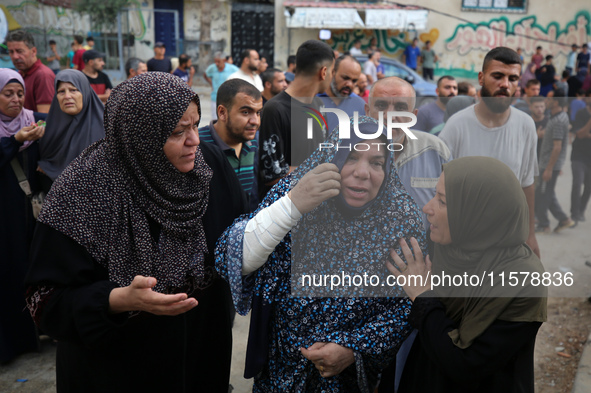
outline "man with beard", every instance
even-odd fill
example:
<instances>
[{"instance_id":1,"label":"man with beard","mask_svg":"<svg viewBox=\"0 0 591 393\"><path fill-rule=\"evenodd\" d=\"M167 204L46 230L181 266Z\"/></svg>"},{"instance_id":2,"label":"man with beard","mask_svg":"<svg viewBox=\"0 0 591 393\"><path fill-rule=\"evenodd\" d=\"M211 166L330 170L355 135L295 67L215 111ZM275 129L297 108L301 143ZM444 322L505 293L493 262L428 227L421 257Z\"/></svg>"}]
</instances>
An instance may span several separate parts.
<instances>
[{"instance_id":1,"label":"man with beard","mask_svg":"<svg viewBox=\"0 0 591 393\"><path fill-rule=\"evenodd\" d=\"M529 208L530 229L527 243L537 256L541 256L535 235L534 198L535 200L534 176L538 174L538 165L536 152L537 136L534 122L530 116L511 106L519 81L521 69L520 57L514 50L504 47L497 47L487 53L484 60L482 70L478 75L482 98L477 104L459 112L449 119L439 136L449 147L454 158L469 156L486 156L498 159L510 167L520 182L527 200Z\"/></svg>"},{"instance_id":2,"label":"man with beard","mask_svg":"<svg viewBox=\"0 0 591 393\"><path fill-rule=\"evenodd\" d=\"M90 83L91 88L95 91L99 98L104 104L110 96L113 87L108 75L102 72L105 63L104 59L106 54L93 50L88 50L83 53L83 58L85 65L84 69L82 71L86 76Z\"/></svg>"},{"instance_id":3,"label":"man with beard","mask_svg":"<svg viewBox=\"0 0 591 393\"><path fill-rule=\"evenodd\" d=\"M322 101L325 108L335 108L344 111L349 117L353 117L356 111L360 116L364 113L365 103L358 95L353 92L361 73L361 66L357 60L349 55L343 55L335 61L333 77L329 87L326 92L318 94ZM338 116L333 113L324 113L329 131L330 132L339 125Z\"/></svg>"},{"instance_id":4,"label":"man with beard","mask_svg":"<svg viewBox=\"0 0 591 393\"><path fill-rule=\"evenodd\" d=\"M241 185L247 196L250 211L254 211L258 204L257 187L258 165L257 159L258 143L255 137L260 124L260 114L263 106L260 92L251 84L240 79L234 79L224 82L219 88L217 94L217 121L212 120L209 125L199 129L199 138L204 142L214 144L222 150L235 172Z\"/></svg>"},{"instance_id":5,"label":"man with beard","mask_svg":"<svg viewBox=\"0 0 591 393\"><path fill-rule=\"evenodd\" d=\"M417 116L417 122L414 128L423 131L428 132L433 128L443 123L447 103L451 97L457 96L458 90L458 84L454 77L447 75L442 77L438 80L436 92L438 96L437 100L419 108Z\"/></svg>"},{"instance_id":6,"label":"man with beard","mask_svg":"<svg viewBox=\"0 0 591 393\"><path fill-rule=\"evenodd\" d=\"M267 101L274 97L278 94L286 89L288 85L286 81L285 74L281 71L275 68L271 68L260 74L263 83L264 89L262 92L263 102L263 107Z\"/></svg>"},{"instance_id":7,"label":"man with beard","mask_svg":"<svg viewBox=\"0 0 591 393\"><path fill-rule=\"evenodd\" d=\"M264 87L262 81L260 77L257 73L259 68L260 62L259 55L257 51L252 49L245 49L241 54L241 65L239 70L229 76L227 80L234 79L241 79L250 83L256 87L259 91L263 91Z\"/></svg>"}]
</instances>

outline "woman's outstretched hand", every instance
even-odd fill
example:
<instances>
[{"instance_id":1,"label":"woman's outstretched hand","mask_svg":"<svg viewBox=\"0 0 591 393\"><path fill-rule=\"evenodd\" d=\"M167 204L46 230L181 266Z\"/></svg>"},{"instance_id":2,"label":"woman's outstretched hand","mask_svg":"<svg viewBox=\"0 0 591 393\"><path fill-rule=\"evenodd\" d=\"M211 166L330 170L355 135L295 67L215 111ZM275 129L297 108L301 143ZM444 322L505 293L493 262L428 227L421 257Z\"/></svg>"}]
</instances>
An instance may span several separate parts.
<instances>
[{"instance_id":1,"label":"woman's outstretched hand","mask_svg":"<svg viewBox=\"0 0 591 393\"><path fill-rule=\"evenodd\" d=\"M292 190L288 194L293 203L301 214L305 214L312 210L326 200L336 196L340 193L341 183L341 177L337 166L331 163L324 163L311 170L303 176Z\"/></svg>"},{"instance_id":2,"label":"woman's outstretched hand","mask_svg":"<svg viewBox=\"0 0 591 393\"><path fill-rule=\"evenodd\" d=\"M162 315L175 316L186 312L197 306L198 302L195 298L189 298L186 293L172 294L164 294L156 292L151 289L156 285L157 281L154 277L136 276L130 285L126 287L116 288L111 291L109 298L109 311L112 313L118 313L130 311L143 311L158 315Z\"/></svg>"},{"instance_id":3,"label":"woman's outstretched hand","mask_svg":"<svg viewBox=\"0 0 591 393\"><path fill-rule=\"evenodd\" d=\"M398 283L405 283L402 287L413 303L417 296L431 289L431 278L432 264L428 255L425 261L423 259L423 254L417 240L414 237L410 239L412 247L412 252L404 238L399 241L401 250L408 264L405 264L397 253L392 249L390 254L395 266L391 262L386 262L386 266L391 273L397 277Z\"/></svg>"}]
</instances>

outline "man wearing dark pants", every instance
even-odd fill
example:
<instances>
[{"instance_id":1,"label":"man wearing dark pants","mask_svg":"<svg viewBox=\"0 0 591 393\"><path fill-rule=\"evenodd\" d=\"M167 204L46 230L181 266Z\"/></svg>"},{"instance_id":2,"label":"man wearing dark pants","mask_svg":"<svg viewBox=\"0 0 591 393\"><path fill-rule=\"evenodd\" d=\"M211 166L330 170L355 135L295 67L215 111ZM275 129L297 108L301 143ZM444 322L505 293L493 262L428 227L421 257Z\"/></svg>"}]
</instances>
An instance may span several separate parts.
<instances>
[{"instance_id":1,"label":"man wearing dark pants","mask_svg":"<svg viewBox=\"0 0 591 393\"><path fill-rule=\"evenodd\" d=\"M571 157L573 181L571 195L571 218L577 223L581 221L585 221L584 213L591 195L591 92L588 92L586 99L586 108L578 111L576 115L573 127L576 137L572 145L572 153ZM582 194L580 188L584 187Z\"/></svg>"}]
</instances>

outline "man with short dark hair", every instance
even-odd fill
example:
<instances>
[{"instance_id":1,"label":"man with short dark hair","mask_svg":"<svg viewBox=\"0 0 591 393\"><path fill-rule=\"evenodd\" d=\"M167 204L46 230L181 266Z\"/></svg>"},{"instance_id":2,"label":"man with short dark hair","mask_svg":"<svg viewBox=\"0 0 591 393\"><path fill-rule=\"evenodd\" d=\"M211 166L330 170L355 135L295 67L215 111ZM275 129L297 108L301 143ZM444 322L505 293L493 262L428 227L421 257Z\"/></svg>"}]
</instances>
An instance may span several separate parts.
<instances>
[{"instance_id":1,"label":"man with short dark hair","mask_svg":"<svg viewBox=\"0 0 591 393\"><path fill-rule=\"evenodd\" d=\"M290 55L287 59L287 68L286 72L294 73L295 75L296 63L296 56L294 55Z\"/></svg>"},{"instance_id":2,"label":"man with short dark hair","mask_svg":"<svg viewBox=\"0 0 591 393\"><path fill-rule=\"evenodd\" d=\"M547 96L549 92L553 90L553 85L556 80L556 69L552 63L553 59L553 55L547 55L545 59L546 61L544 65L538 69L536 73L537 77L540 81L541 85L540 90L540 94L543 96Z\"/></svg>"},{"instance_id":3,"label":"man with short dark hair","mask_svg":"<svg viewBox=\"0 0 591 393\"><path fill-rule=\"evenodd\" d=\"M94 39L92 36L88 36L86 39L87 45L84 46L85 51L86 50L90 50L94 49L95 44Z\"/></svg>"},{"instance_id":4,"label":"man with short dark hair","mask_svg":"<svg viewBox=\"0 0 591 393\"><path fill-rule=\"evenodd\" d=\"M314 122L312 126L312 139L307 139L307 112L320 107L316 94L326 91L331 82L334 64L334 52L326 43L316 40L309 40L299 46L296 56L296 72L294 80L285 90L267 102L263 112L259 139L261 148L259 154L259 198L263 198L270 188L293 169L302 163L325 139L326 131ZM292 117L292 111L302 116ZM292 130L297 134L292 136Z\"/></svg>"},{"instance_id":5,"label":"man with short dark hair","mask_svg":"<svg viewBox=\"0 0 591 393\"><path fill-rule=\"evenodd\" d=\"M575 223L562 209L555 195L555 187L559 175L566 158L568 144L569 124L568 116L563 109L567 102L564 90L559 89L554 92L554 96L548 99L549 108L551 112L551 116L547 124L542 144L539 158L540 178L536 188L535 199L535 215L538 222L536 232L550 233L550 222L548 216L548 209L557 220L558 224L553 232L559 232L568 227L572 227Z\"/></svg>"},{"instance_id":6,"label":"man with short dark hair","mask_svg":"<svg viewBox=\"0 0 591 393\"><path fill-rule=\"evenodd\" d=\"M73 62L75 66L75 69L81 71L83 70L85 66L83 58L82 59L83 54L86 50L83 46L84 38L80 35L74 35L74 40L77 44L77 48L74 55Z\"/></svg>"},{"instance_id":7,"label":"man with short dark hair","mask_svg":"<svg viewBox=\"0 0 591 393\"><path fill-rule=\"evenodd\" d=\"M179 65L172 74L179 77L190 86L192 86L195 70L192 66L192 62L190 57L185 54L181 54L178 59L179 61Z\"/></svg>"},{"instance_id":8,"label":"man with short dark hair","mask_svg":"<svg viewBox=\"0 0 591 393\"><path fill-rule=\"evenodd\" d=\"M110 96L113 87L109 78L106 74L102 72L105 63L104 59L106 55L95 50L89 50L84 52L83 57L85 63L85 67L82 72L84 73L89 81L92 88L104 104Z\"/></svg>"},{"instance_id":9,"label":"man with short dark hair","mask_svg":"<svg viewBox=\"0 0 591 393\"><path fill-rule=\"evenodd\" d=\"M546 114L546 98L542 96L536 96L529 98L529 108L527 113L531 115L535 125L538 139L537 144L536 152L538 157L540 157L541 149L542 142L544 137L546 126L548 122L549 118Z\"/></svg>"},{"instance_id":10,"label":"man with short dark hair","mask_svg":"<svg viewBox=\"0 0 591 393\"><path fill-rule=\"evenodd\" d=\"M496 158L510 167L520 182L529 207L530 228L527 243L536 255L541 256L535 235L535 226L534 203L535 197L534 176L538 174L538 165L536 151L537 136L534 123L530 116L511 106L516 89L517 90L521 72L521 61L519 56L513 49L498 46L487 53L478 77L481 88L480 92L482 99L476 104L457 113L448 120L439 136L448 145L454 158L469 156L486 156Z\"/></svg>"},{"instance_id":11,"label":"man with short dark hair","mask_svg":"<svg viewBox=\"0 0 591 393\"><path fill-rule=\"evenodd\" d=\"M248 199L250 211L256 210L258 204L257 189L258 162L257 161L258 143L255 137L260 124L260 114L263 106L260 92L251 83L238 79L233 79L225 82L219 87L217 97L217 121L212 120L210 124L199 129L199 136L201 141L214 144L222 150L233 168Z\"/></svg>"},{"instance_id":12,"label":"man with short dark hair","mask_svg":"<svg viewBox=\"0 0 591 393\"><path fill-rule=\"evenodd\" d=\"M371 52L368 56L368 61L364 62L363 71L366 75L370 86L378 80L378 73L377 68L380 63L381 53L379 49L374 50L376 51Z\"/></svg>"},{"instance_id":13,"label":"man with short dark hair","mask_svg":"<svg viewBox=\"0 0 591 393\"><path fill-rule=\"evenodd\" d=\"M328 89L324 92L318 95L326 108L334 108L342 110L351 118L356 111L360 116L365 110L365 102L353 91L361 73L361 66L357 60L350 55L344 55L336 59L333 74L332 80ZM329 133L339 125L338 116L333 113L325 113L324 116L326 120Z\"/></svg>"},{"instance_id":14,"label":"man with short dark hair","mask_svg":"<svg viewBox=\"0 0 591 393\"><path fill-rule=\"evenodd\" d=\"M350 55L353 56L362 56L363 54L362 50L361 49L361 41L358 39L356 39L349 50Z\"/></svg>"},{"instance_id":15,"label":"man with short dark hair","mask_svg":"<svg viewBox=\"0 0 591 393\"><path fill-rule=\"evenodd\" d=\"M418 39L414 38L411 44L406 47L402 56L402 62L406 64L410 68L416 71L418 62L420 62L421 52L420 48L418 48Z\"/></svg>"},{"instance_id":16,"label":"man with short dark hair","mask_svg":"<svg viewBox=\"0 0 591 393\"><path fill-rule=\"evenodd\" d=\"M148 72L146 63L142 60L138 58L134 57L128 59L125 65L126 75L127 73L127 80L141 74Z\"/></svg>"},{"instance_id":17,"label":"man with short dark hair","mask_svg":"<svg viewBox=\"0 0 591 393\"><path fill-rule=\"evenodd\" d=\"M476 89L471 83L464 81L459 83L458 84L458 91L457 95L462 95L469 96L475 98L476 98L477 94Z\"/></svg>"},{"instance_id":18,"label":"man with short dark hair","mask_svg":"<svg viewBox=\"0 0 591 393\"><path fill-rule=\"evenodd\" d=\"M427 132L444 122L445 109L450 98L456 96L458 91L458 84L454 77L447 75L440 78L437 82L436 92L438 96L436 101L430 103L422 106L418 109L417 122L414 128Z\"/></svg>"},{"instance_id":19,"label":"man with short dark hair","mask_svg":"<svg viewBox=\"0 0 591 393\"><path fill-rule=\"evenodd\" d=\"M530 109L530 97L536 97L540 95L540 89L541 83L536 79L530 79L526 84L524 88L525 95L516 100L513 106L516 108L528 114L531 114Z\"/></svg>"},{"instance_id":20,"label":"man with short dark hair","mask_svg":"<svg viewBox=\"0 0 591 393\"><path fill-rule=\"evenodd\" d=\"M571 52L567 55L567 60L566 64L565 69L569 74L569 78L572 74L576 67L576 63L578 52L578 45L576 44L572 44L571 48Z\"/></svg>"},{"instance_id":21,"label":"man with short dark hair","mask_svg":"<svg viewBox=\"0 0 591 393\"><path fill-rule=\"evenodd\" d=\"M35 112L44 113L48 113L54 94L54 87L55 73L41 62L38 58L33 36L25 30L16 30L9 33L6 38L6 45L13 64L23 77L25 84L25 96L24 107Z\"/></svg>"},{"instance_id":22,"label":"man with short dark hair","mask_svg":"<svg viewBox=\"0 0 591 393\"><path fill-rule=\"evenodd\" d=\"M239 70L234 73L230 75L228 79L234 79L236 78L244 80L252 84L260 90L258 91L263 91L263 86L262 81L260 77L257 73L260 63L259 55L257 51L252 49L245 49L241 54L241 64Z\"/></svg>"},{"instance_id":23,"label":"man with short dark hair","mask_svg":"<svg viewBox=\"0 0 591 393\"><path fill-rule=\"evenodd\" d=\"M154 45L154 57L148 60L147 65L148 71L157 71L161 72L172 73L172 64L170 59L165 57L166 52L166 48L164 42L156 42Z\"/></svg>"},{"instance_id":24,"label":"man with short dark hair","mask_svg":"<svg viewBox=\"0 0 591 393\"><path fill-rule=\"evenodd\" d=\"M227 56L219 51L214 53L214 64L209 65L204 74L204 79L209 83L212 88L211 99L211 111L213 120L217 119L217 107L216 103L217 97L217 92L219 88L234 72L238 71L238 67L227 62Z\"/></svg>"},{"instance_id":25,"label":"man with short dark hair","mask_svg":"<svg viewBox=\"0 0 591 393\"><path fill-rule=\"evenodd\" d=\"M435 52L431 46L431 41L429 40L425 42L425 46L421 53L420 59L422 64L423 72L423 76L425 80L434 80L434 71L435 65L438 61L438 57Z\"/></svg>"},{"instance_id":26,"label":"man with short dark hair","mask_svg":"<svg viewBox=\"0 0 591 393\"><path fill-rule=\"evenodd\" d=\"M578 111L573 123L573 127L576 137L572 144L572 149L571 160L573 180L571 194L571 217L576 223L585 221L584 214L591 196L591 91L588 91L586 99L586 107Z\"/></svg>"},{"instance_id":27,"label":"man with short dark hair","mask_svg":"<svg viewBox=\"0 0 591 393\"><path fill-rule=\"evenodd\" d=\"M272 98L286 89L288 85L286 81L285 74L279 70L274 68L270 68L261 74L261 78L264 86L264 89L262 93L263 101L263 107L266 103L266 102Z\"/></svg>"},{"instance_id":28,"label":"man with short dark hair","mask_svg":"<svg viewBox=\"0 0 591 393\"><path fill-rule=\"evenodd\" d=\"M60 72L60 59L62 58L57 49L57 43L53 40L49 40L49 47L45 53L45 60L47 60L47 67L54 72L53 73L57 75L58 72Z\"/></svg>"}]
</instances>

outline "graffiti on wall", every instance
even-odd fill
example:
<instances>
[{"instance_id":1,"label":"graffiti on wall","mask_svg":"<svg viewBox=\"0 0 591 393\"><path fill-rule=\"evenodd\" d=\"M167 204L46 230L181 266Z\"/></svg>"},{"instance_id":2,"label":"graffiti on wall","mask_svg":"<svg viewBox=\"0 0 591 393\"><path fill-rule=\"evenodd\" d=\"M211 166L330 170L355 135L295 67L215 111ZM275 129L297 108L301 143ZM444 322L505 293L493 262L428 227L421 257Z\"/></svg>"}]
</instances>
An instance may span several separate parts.
<instances>
[{"instance_id":1,"label":"graffiti on wall","mask_svg":"<svg viewBox=\"0 0 591 393\"><path fill-rule=\"evenodd\" d=\"M228 41L230 33L229 28L229 9L226 4L218 3L213 8L211 11L211 41L217 41L224 40ZM200 3L190 3L185 8L185 38L189 40L199 40L200 38L201 14Z\"/></svg>"},{"instance_id":2,"label":"graffiti on wall","mask_svg":"<svg viewBox=\"0 0 591 393\"><path fill-rule=\"evenodd\" d=\"M81 15L72 9L60 7L45 6L35 1L24 1L17 5L7 5L5 8L11 16L21 27L33 32L40 33L44 31L46 34L60 36L69 36L80 33L84 35L90 30L90 24L87 16L81 17ZM142 40L146 32L146 28L143 16L141 11L129 11L129 32L138 39ZM130 5L136 5L139 9L140 5L136 0L132 0Z\"/></svg>"},{"instance_id":3,"label":"graffiti on wall","mask_svg":"<svg viewBox=\"0 0 591 393\"><path fill-rule=\"evenodd\" d=\"M555 56L561 54L565 55L571 51L570 46L574 44L582 45L588 41L587 37L590 33L590 24L591 18L588 11L579 11L573 20L568 22L562 29L558 22L552 22L545 26L539 25L535 16L528 16L511 23L507 17L503 16L484 23L476 24L469 23L458 25L451 37L445 40L445 48L449 51L455 51L461 55L465 55L474 50L486 52L495 47L502 46L513 48L522 48L525 54L534 54L536 46L542 46L546 52L551 53Z\"/></svg>"},{"instance_id":4,"label":"graffiti on wall","mask_svg":"<svg viewBox=\"0 0 591 393\"><path fill-rule=\"evenodd\" d=\"M414 38L418 38L423 43L429 40L433 45L439 37L439 30L435 28L428 32L420 34L415 30L408 30L404 31L398 30L336 30L332 31L332 39L326 42L334 49L341 51L348 51L352 46L354 41L359 40L362 44L361 48L365 53L371 44L371 40L375 39L376 46L385 54L389 56L396 56L402 54L407 45L411 43Z\"/></svg>"}]
</instances>

